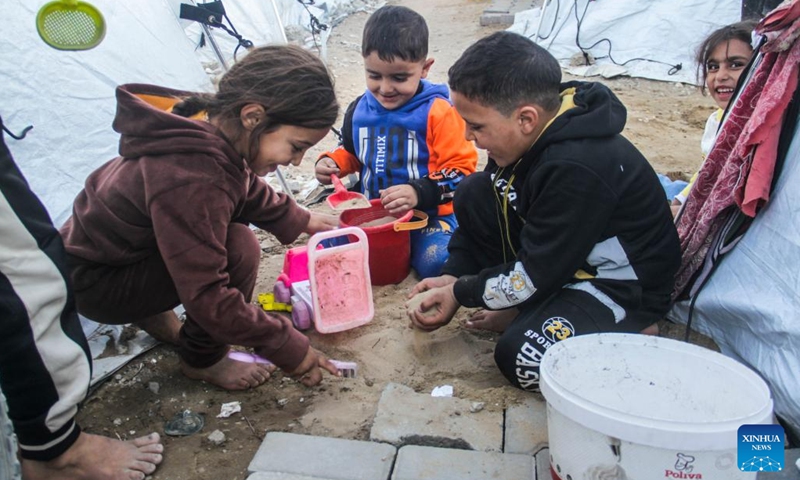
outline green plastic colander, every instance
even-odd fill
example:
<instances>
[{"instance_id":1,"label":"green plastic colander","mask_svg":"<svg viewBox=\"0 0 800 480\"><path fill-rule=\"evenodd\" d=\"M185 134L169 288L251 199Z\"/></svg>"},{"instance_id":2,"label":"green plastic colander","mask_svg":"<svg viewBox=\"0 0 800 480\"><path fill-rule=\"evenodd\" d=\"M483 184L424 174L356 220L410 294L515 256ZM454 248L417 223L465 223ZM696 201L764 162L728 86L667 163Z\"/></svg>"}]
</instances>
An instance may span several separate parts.
<instances>
[{"instance_id":1,"label":"green plastic colander","mask_svg":"<svg viewBox=\"0 0 800 480\"><path fill-rule=\"evenodd\" d=\"M87 50L95 47L103 40L106 31L105 22L101 13L92 5L82 1L74 0L57 0L45 4L39 11L36 18L37 30L43 41L52 47L61 50Z\"/></svg>"}]
</instances>

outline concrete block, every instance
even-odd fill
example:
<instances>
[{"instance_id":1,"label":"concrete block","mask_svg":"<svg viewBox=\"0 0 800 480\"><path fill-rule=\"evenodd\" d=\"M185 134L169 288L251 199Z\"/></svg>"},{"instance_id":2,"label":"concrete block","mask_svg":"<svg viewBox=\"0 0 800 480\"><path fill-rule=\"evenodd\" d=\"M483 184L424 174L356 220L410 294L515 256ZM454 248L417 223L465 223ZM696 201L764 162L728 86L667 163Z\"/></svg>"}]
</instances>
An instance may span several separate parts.
<instances>
[{"instance_id":1,"label":"concrete block","mask_svg":"<svg viewBox=\"0 0 800 480\"><path fill-rule=\"evenodd\" d=\"M482 26L499 25L510 26L514 24L515 14L507 13L484 13L480 16L479 23Z\"/></svg>"},{"instance_id":2,"label":"concrete block","mask_svg":"<svg viewBox=\"0 0 800 480\"><path fill-rule=\"evenodd\" d=\"M533 480L533 457L525 455L470 451L440 448L415 446L407 446L400 448L391 480L477 480L496 479Z\"/></svg>"},{"instance_id":3,"label":"concrete block","mask_svg":"<svg viewBox=\"0 0 800 480\"><path fill-rule=\"evenodd\" d=\"M534 457L535 480L552 480L550 468L549 448L544 448L539 450Z\"/></svg>"},{"instance_id":4,"label":"concrete block","mask_svg":"<svg viewBox=\"0 0 800 480\"><path fill-rule=\"evenodd\" d=\"M269 432L248 467L250 473L258 472L292 474L299 476L296 480L307 477L329 480L388 480L396 453L395 447L385 444L370 442L311 436L279 432Z\"/></svg>"},{"instance_id":5,"label":"concrete block","mask_svg":"<svg viewBox=\"0 0 800 480\"><path fill-rule=\"evenodd\" d=\"M370 434L370 440L386 442L399 446L408 445L420 445L438 447L467 449L491 452L502 452L502 413L483 410L471 413L472 401L451 397L433 397L428 394L418 394L408 387L399 384L389 383L382 393L377 412Z\"/></svg>"},{"instance_id":6,"label":"concrete block","mask_svg":"<svg viewBox=\"0 0 800 480\"><path fill-rule=\"evenodd\" d=\"M532 394L521 404L508 407L505 414L504 445L504 452L533 455L548 444L548 436L546 410L546 403L541 396Z\"/></svg>"}]
</instances>

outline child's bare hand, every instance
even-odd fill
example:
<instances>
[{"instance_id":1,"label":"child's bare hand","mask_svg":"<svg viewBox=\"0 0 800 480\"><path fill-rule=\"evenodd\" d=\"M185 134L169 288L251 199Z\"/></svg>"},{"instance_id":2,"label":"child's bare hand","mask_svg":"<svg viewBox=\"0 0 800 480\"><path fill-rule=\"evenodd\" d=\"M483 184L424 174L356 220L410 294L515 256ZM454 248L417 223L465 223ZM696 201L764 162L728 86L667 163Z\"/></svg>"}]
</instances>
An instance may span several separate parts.
<instances>
[{"instance_id":1,"label":"child's bare hand","mask_svg":"<svg viewBox=\"0 0 800 480\"><path fill-rule=\"evenodd\" d=\"M454 283L457 281L457 277L445 274L440 276L427 278L419 282L415 285L407 296L409 299L420 293L434 288L443 287Z\"/></svg>"},{"instance_id":2,"label":"child's bare hand","mask_svg":"<svg viewBox=\"0 0 800 480\"><path fill-rule=\"evenodd\" d=\"M411 185L406 184L404 185L396 185L380 191L382 206L388 211L393 214L401 214L416 207L419 201L416 191Z\"/></svg>"},{"instance_id":3,"label":"child's bare hand","mask_svg":"<svg viewBox=\"0 0 800 480\"><path fill-rule=\"evenodd\" d=\"M309 387L319 384L322 380L322 369L326 370L333 375L338 376L339 374L338 369L324 355L310 346L303 360L299 366L288 374L292 377Z\"/></svg>"},{"instance_id":4,"label":"child's bare hand","mask_svg":"<svg viewBox=\"0 0 800 480\"><path fill-rule=\"evenodd\" d=\"M325 214L316 212L312 212L308 223L304 231L309 234L313 234L319 232L332 230L338 228L339 224L339 217L335 215Z\"/></svg>"},{"instance_id":5,"label":"child's bare hand","mask_svg":"<svg viewBox=\"0 0 800 480\"><path fill-rule=\"evenodd\" d=\"M460 306L454 295L453 283L440 287L436 287L426 291L422 294L424 297L417 308L413 309L409 308L407 313L411 321L413 327L425 331L433 331L449 323L457 311Z\"/></svg>"},{"instance_id":6,"label":"child's bare hand","mask_svg":"<svg viewBox=\"0 0 800 480\"><path fill-rule=\"evenodd\" d=\"M331 174L335 174L338 175L340 170L336 163L329 157L322 157L315 165L315 175L317 180L322 184L328 185L331 184Z\"/></svg>"}]
</instances>

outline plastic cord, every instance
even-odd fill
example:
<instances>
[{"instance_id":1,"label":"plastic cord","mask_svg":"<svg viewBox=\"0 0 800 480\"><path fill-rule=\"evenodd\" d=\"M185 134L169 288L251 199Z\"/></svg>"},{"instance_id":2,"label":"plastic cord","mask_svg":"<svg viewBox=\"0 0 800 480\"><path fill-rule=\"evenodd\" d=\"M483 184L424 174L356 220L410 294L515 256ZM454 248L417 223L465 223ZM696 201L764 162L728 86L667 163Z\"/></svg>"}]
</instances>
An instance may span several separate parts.
<instances>
[{"instance_id":1,"label":"plastic cord","mask_svg":"<svg viewBox=\"0 0 800 480\"><path fill-rule=\"evenodd\" d=\"M630 59L624 62L620 63L613 59L611 55L612 44L611 40L607 38L603 38L588 47L581 46L579 38L581 25L588 11L588 7L592 0L587 1L586 5L583 12L579 18L578 11L578 0L573 0L575 16L577 22L576 35L576 44L586 58L588 66L588 51L600 44L604 42L608 43L608 53L606 57L596 57L596 59L609 58L611 62L617 65L623 66L633 61L644 61L661 64L671 67L668 71L668 75L673 75L682 69L682 64L675 65L655 60L638 57Z\"/></svg>"}]
</instances>

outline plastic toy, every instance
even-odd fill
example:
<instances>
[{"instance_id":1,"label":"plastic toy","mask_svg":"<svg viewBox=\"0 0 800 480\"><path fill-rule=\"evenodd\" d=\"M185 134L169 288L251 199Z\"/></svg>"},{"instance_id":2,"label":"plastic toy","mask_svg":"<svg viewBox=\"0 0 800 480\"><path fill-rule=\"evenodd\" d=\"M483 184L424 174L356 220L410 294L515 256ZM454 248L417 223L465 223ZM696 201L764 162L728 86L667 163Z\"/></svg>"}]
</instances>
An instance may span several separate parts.
<instances>
[{"instance_id":1,"label":"plastic toy","mask_svg":"<svg viewBox=\"0 0 800 480\"><path fill-rule=\"evenodd\" d=\"M272 362L254 353L233 350L228 352L227 356L232 359L237 361L249 363L257 363L267 365L272 365ZM358 366L355 362L349 362L330 359L331 361L340 373L343 378L354 378L357 376Z\"/></svg>"},{"instance_id":2,"label":"plastic toy","mask_svg":"<svg viewBox=\"0 0 800 480\"><path fill-rule=\"evenodd\" d=\"M335 230L316 233L308 240L308 263L314 325L318 333L334 333L358 327L371 321L374 315L374 308L368 261L368 247L366 234L360 228L348 227ZM319 249L315 248L327 240L347 236L349 243Z\"/></svg>"},{"instance_id":3,"label":"plastic toy","mask_svg":"<svg viewBox=\"0 0 800 480\"><path fill-rule=\"evenodd\" d=\"M266 311L277 311L292 312L292 305L285 302L277 301L274 293L262 293L258 295L258 302L262 307Z\"/></svg>"},{"instance_id":4,"label":"plastic toy","mask_svg":"<svg viewBox=\"0 0 800 480\"><path fill-rule=\"evenodd\" d=\"M307 246L300 246L288 250L285 255L283 268L273 288L273 294L276 301L291 305L292 321L296 328L300 330L305 330L311 327L313 315L310 285L309 280Z\"/></svg>"},{"instance_id":5,"label":"plastic toy","mask_svg":"<svg viewBox=\"0 0 800 480\"><path fill-rule=\"evenodd\" d=\"M374 315L368 258L368 245L365 233L360 228L348 227L331 231L316 233L309 241L308 246L295 247L286 252L282 271L273 288L274 300L291 304L293 325L301 331L312 327L312 321L319 333L333 333L357 327L370 321ZM350 243L322 248L326 240L345 236L349 238Z\"/></svg>"}]
</instances>

